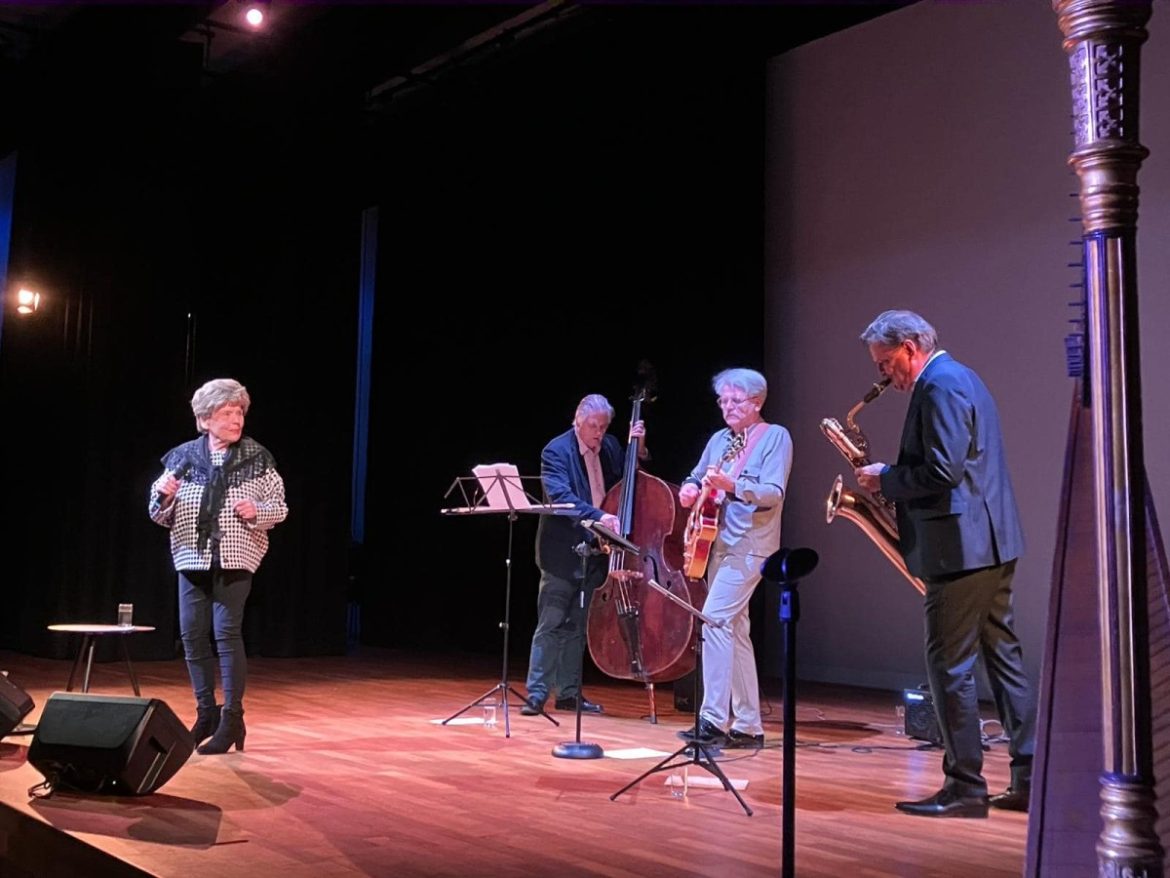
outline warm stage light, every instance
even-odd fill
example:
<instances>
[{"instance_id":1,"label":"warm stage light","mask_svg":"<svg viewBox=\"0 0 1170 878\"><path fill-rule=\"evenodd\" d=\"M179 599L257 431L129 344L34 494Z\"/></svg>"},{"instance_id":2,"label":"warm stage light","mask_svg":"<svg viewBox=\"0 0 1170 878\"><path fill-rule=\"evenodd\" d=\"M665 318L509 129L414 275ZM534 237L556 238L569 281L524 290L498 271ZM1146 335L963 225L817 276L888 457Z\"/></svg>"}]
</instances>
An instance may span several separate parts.
<instances>
[{"instance_id":1,"label":"warm stage light","mask_svg":"<svg viewBox=\"0 0 1170 878\"><path fill-rule=\"evenodd\" d=\"M39 307L40 297L40 293L24 288L20 288L17 294L17 312L25 315L34 313Z\"/></svg>"},{"instance_id":2,"label":"warm stage light","mask_svg":"<svg viewBox=\"0 0 1170 878\"><path fill-rule=\"evenodd\" d=\"M265 15L263 7L258 4L252 4L247 7L244 17L246 22L253 28L258 28L264 23Z\"/></svg>"}]
</instances>

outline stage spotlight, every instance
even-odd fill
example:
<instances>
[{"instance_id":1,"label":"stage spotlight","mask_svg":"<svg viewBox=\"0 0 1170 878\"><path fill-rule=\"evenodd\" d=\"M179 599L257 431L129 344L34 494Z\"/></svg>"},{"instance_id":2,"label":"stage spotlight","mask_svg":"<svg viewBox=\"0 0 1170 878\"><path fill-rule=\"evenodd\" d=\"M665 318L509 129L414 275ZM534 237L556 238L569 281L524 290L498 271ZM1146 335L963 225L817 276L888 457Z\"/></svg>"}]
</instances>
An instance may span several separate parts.
<instances>
[{"instance_id":1,"label":"stage spotlight","mask_svg":"<svg viewBox=\"0 0 1170 878\"><path fill-rule=\"evenodd\" d=\"M40 293L24 288L20 288L17 293L17 313L24 315L28 315L34 313L38 310L41 297Z\"/></svg>"},{"instance_id":2,"label":"stage spotlight","mask_svg":"<svg viewBox=\"0 0 1170 878\"><path fill-rule=\"evenodd\" d=\"M261 0L256 0L256 2L248 2L244 3L244 20L252 29L258 29L263 26L267 18L267 11L268 3Z\"/></svg>"}]
</instances>

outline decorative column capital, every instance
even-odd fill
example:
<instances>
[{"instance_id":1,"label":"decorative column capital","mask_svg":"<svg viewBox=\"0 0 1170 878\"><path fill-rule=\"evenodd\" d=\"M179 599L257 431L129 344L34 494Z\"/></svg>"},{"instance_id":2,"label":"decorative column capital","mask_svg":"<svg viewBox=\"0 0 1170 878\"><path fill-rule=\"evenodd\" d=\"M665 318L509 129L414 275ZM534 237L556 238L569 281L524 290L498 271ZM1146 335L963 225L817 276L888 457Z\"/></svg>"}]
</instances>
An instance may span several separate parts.
<instances>
[{"instance_id":1,"label":"decorative column capital","mask_svg":"<svg viewBox=\"0 0 1170 878\"><path fill-rule=\"evenodd\" d=\"M1138 201L1137 172L1149 151L1139 143L1139 95L1140 48L1148 36L1145 26L1151 16L1152 0L1135 0L1119 3L1114 0L1053 0L1069 58L1075 147L1069 160L1081 180L1082 219L1085 232L1136 228Z\"/></svg>"}]
</instances>

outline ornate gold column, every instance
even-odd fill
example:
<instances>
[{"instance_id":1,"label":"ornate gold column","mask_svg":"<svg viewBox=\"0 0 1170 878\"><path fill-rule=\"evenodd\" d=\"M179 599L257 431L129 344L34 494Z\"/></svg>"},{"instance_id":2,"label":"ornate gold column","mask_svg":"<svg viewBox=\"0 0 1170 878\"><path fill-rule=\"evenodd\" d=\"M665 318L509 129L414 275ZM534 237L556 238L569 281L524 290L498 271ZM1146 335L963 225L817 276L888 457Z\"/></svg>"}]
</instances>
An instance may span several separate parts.
<instances>
[{"instance_id":1,"label":"ornate gold column","mask_svg":"<svg viewBox=\"0 0 1170 878\"><path fill-rule=\"evenodd\" d=\"M1101 640L1104 770L1101 776L1102 828L1097 844L1099 875L1111 878L1162 878L1164 853L1157 837L1151 729L1147 596L1146 490L1142 435L1138 304L1136 275L1137 173L1148 152L1138 141L1140 55L1153 0L1053 0L1070 62L1075 147L1069 160L1080 180L1089 336L1088 365L1094 446L1095 504Z\"/></svg>"}]
</instances>

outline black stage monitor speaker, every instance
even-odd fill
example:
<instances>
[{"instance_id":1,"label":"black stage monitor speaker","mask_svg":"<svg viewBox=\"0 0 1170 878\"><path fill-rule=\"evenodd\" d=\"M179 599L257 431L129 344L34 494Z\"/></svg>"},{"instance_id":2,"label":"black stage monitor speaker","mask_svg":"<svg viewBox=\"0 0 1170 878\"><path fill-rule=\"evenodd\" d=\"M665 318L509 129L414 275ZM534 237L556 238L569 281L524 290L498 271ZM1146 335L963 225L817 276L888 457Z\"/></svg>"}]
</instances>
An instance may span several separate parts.
<instances>
[{"instance_id":1,"label":"black stage monitor speaker","mask_svg":"<svg viewBox=\"0 0 1170 878\"><path fill-rule=\"evenodd\" d=\"M28 753L28 762L44 775L52 787L83 792L134 795L149 794L165 784L189 758L195 746L188 730L164 702L158 699L56 692L46 702Z\"/></svg>"},{"instance_id":2,"label":"black stage monitor speaker","mask_svg":"<svg viewBox=\"0 0 1170 878\"><path fill-rule=\"evenodd\" d=\"M695 688L695 682L696 671L692 671L683 677L673 682L673 693L675 710L681 713L694 713L696 709L695 700L696 693ZM703 699L703 688L701 677L698 681L698 690L697 694L700 707Z\"/></svg>"},{"instance_id":3,"label":"black stage monitor speaker","mask_svg":"<svg viewBox=\"0 0 1170 878\"><path fill-rule=\"evenodd\" d=\"M0 737L7 735L14 730L34 707L34 702L29 695L9 680L7 676L0 674Z\"/></svg>"},{"instance_id":4,"label":"black stage monitor speaker","mask_svg":"<svg viewBox=\"0 0 1170 878\"><path fill-rule=\"evenodd\" d=\"M924 688L903 690L903 703L905 708L904 723L904 731L906 736L936 745L942 745L942 737L932 697L928 689Z\"/></svg>"}]
</instances>

